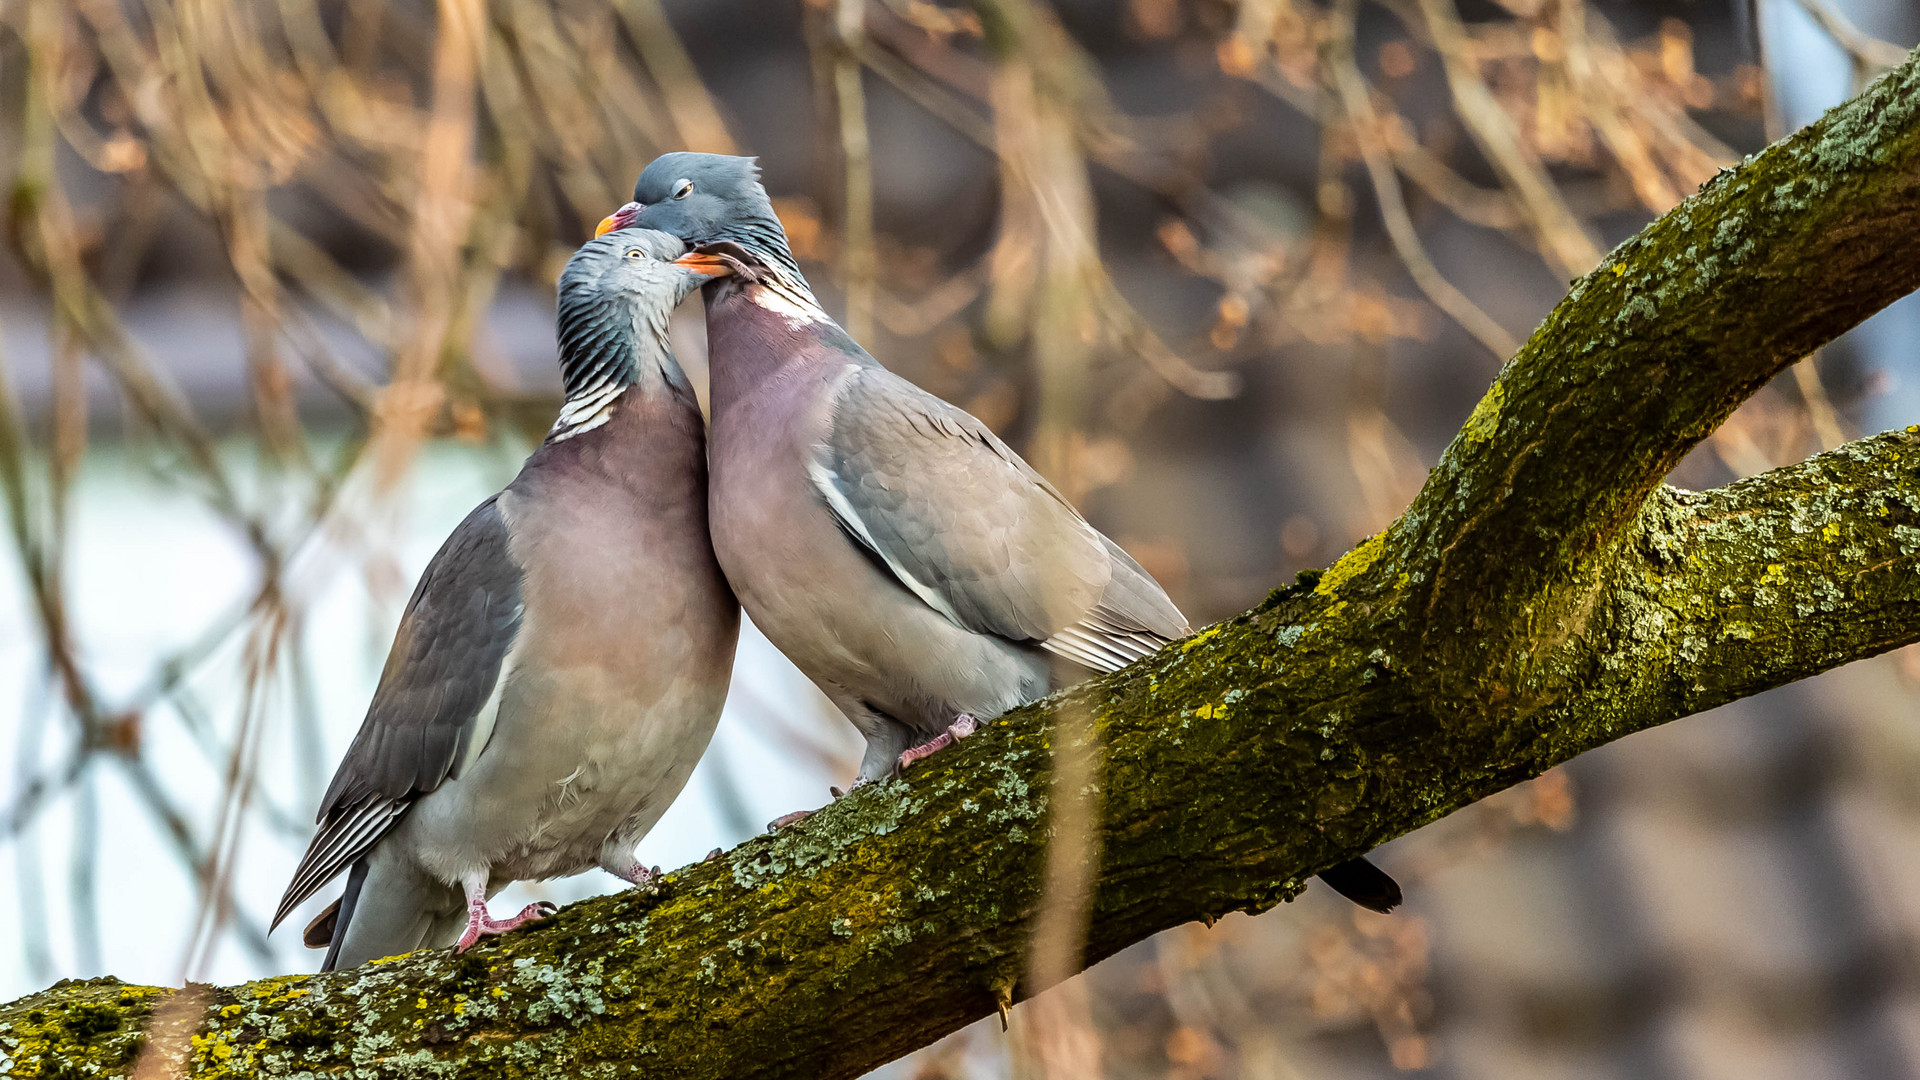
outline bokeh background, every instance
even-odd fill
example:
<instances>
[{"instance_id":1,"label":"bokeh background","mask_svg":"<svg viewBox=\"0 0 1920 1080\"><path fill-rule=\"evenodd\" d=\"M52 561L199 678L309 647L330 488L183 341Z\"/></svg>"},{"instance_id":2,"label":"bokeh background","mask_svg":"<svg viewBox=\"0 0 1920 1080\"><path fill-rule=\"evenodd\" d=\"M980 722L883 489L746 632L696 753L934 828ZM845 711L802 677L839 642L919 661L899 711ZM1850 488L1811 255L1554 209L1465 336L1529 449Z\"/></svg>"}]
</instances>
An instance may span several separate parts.
<instances>
[{"instance_id":1,"label":"bokeh background","mask_svg":"<svg viewBox=\"0 0 1920 1080\"><path fill-rule=\"evenodd\" d=\"M1516 344L1602 253L1727 165L1848 96L1920 37L1920 8L1908 0L787 0L0 0L0 173L7 187L0 278L0 486L7 525L0 609L0 1000L73 976L230 981L315 967L294 926L267 937L264 923L307 839L318 797L360 718L412 582L454 522L511 476L557 411L550 288L564 259L658 151L682 148L760 154L767 185L823 301L893 369L968 408L1008 437L1165 583L1197 625L1232 614L1391 521ZM883 1070L885 1077L1920 1077L1920 661L1907 651L1633 737L1386 847L1379 855L1410 895L1401 915L1359 913L1318 888L1273 913L1175 929L1107 961L1074 985L1074 1007L975 1027ZM858 740L804 680L750 632L718 740L641 857L671 867L737 842L852 776ZM1676 473L1675 484L1707 488L1885 427L1920 421L1920 307L1899 304L1758 395ZM675 324L681 360L701 382L704 344L696 299ZM596 874L515 891L566 901L618 884Z\"/></svg>"}]
</instances>

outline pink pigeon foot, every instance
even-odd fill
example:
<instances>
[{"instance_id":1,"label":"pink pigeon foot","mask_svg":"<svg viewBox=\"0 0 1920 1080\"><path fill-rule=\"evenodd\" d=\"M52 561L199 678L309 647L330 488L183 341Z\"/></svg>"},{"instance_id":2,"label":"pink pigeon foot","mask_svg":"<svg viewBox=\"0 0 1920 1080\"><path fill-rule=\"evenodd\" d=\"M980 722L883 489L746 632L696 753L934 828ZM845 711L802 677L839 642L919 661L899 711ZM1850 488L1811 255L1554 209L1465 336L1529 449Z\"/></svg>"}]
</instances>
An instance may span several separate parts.
<instances>
[{"instance_id":1,"label":"pink pigeon foot","mask_svg":"<svg viewBox=\"0 0 1920 1080\"><path fill-rule=\"evenodd\" d=\"M925 758L975 733L979 727L979 722L970 714L963 713L956 717L947 730L926 743L902 752L899 761L899 769L904 769Z\"/></svg>"},{"instance_id":2,"label":"pink pigeon foot","mask_svg":"<svg viewBox=\"0 0 1920 1080\"><path fill-rule=\"evenodd\" d=\"M773 832L804 820L816 811L810 810L799 810L781 816L768 823L767 831Z\"/></svg>"},{"instance_id":3,"label":"pink pigeon foot","mask_svg":"<svg viewBox=\"0 0 1920 1080\"><path fill-rule=\"evenodd\" d=\"M662 875L661 867L648 868L637 862L621 866L604 867L618 877L637 888L646 888Z\"/></svg>"},{"instance_id":4,"label":"pink pigeon foot","mask_svg":"<svg viewBox=\"0 0 1920 1080\"><path fill-rule=\"evenodd\" d=\"M488 916L484 898L469 901L469 921L466 929L456 944L455 949L457 953L465 952L483 937L501 934L540 920L558 911L556 905L543 901L527 905L516 916L497 922Z\"/></svg>"}]
</instances>

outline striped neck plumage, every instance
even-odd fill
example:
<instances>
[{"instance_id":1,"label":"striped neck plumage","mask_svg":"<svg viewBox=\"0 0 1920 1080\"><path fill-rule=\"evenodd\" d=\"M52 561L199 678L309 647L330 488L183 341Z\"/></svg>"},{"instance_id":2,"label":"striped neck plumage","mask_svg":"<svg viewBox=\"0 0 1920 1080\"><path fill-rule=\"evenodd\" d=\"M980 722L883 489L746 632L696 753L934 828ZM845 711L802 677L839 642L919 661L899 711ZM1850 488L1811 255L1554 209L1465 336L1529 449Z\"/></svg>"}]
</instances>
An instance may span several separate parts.
<instances>
[{"instance_id":1,"label":"striped neck plumage","mask_svg":"<svg viewBox=\"0 0 1920 1080\"><path fill-rule=\"evenodd\" d=\"M755 190L760 193L759 209L747 208L724 226L710 242L729 242L740 245L756 256L761 264L799 290L811 295L811 290L791 250L783 228L756 183Z\"/></svg>"},{"instance_id":2,"label":"striped neck plumage","mask_svg":"<svg viewBox=\"0 0 1920 1080\"><path fill-rule=\"evenodd\" d=\"M760 287L750 294L753 303L783 315L792 327L832 321L813 294L788 246L784 234L777 225L755 228L756 223L749 221L731 230L723 239L740 246L753 256L757 264L751 280Z\"/></svg>"},{"instance_id":3,"label":"striped neck plumage","mask_svg":"<svg viewBox=\"0 0 1920 1080\"><path fill-rule=\"evenodd\" d=\"M633 305L596 294L569 296L563 293L560 299L559 341L566 400L547 440L551 442L563 441L607 423L620 396L637 383L654 380L670 385L678 369L670 351L667 332L668 311L643 315Z\"/></svg>"}]
</instances>

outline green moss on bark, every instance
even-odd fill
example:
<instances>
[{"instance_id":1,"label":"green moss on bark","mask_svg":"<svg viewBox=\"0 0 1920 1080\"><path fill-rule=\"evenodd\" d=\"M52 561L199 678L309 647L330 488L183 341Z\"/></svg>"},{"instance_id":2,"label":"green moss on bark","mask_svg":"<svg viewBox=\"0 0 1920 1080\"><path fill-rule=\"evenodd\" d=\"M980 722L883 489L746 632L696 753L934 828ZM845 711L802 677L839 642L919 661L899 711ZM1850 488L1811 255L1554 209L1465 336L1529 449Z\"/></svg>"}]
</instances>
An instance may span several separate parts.
<instances>
[{"instance_id":1,"label":"green moss on bark","mask_svg":"<svg viewBox=\"0 0 1920 1080\"><path fill-rule=\"evenodd\" d=\"M79 1077L121 1075L130 1069L145 1040L145 1027L156 1001L169 992L156 988L126 985L113 977L83 981L63 980L46 991L0 1007L0 1074L20 1080L66 1080Z\"/></svg>"},{"instance_id":2,"label":"green moss on bark","mask_svg":"<svg viewBox=\"0 0 1920 1080\"><path fill-rule=\"evenodd\" d=\"M1278 592L1264 605L1126 671L1012 715L911 775L862 790L798 826L667 877L659 889L573 905L537 928L484 944L465 956L429 951L329 976L277 978L211 992L191 1047L192 1077L853 1076L995 1009L996 988L1018 985L1044 861L1052 715L1064 707L1087 709L1105 744L1103 860L1088 945L1089 962L1172 925L1233 910L1261 911L1295 895L1314 872L1624 734L1920 637L1920 430L1883 435L1713 493L1662 490L1569 587L1537 595L1501 637L1516 648L1510 663L1480 669L1428 645L1406 612L1423 594L1411 580L1369 589L1362 574ZM75 982L0 1008L0 1044L19 1077L125 1074L161 990Z\"/></svg>"},{"instance_id":3,"label":"green moss on bark","mask_svg":"<svg viewBox=\"0 0 1920 1080\"><path fill-rule=\"evenodd\" d=\"M1383 573L1430 565L1435 571L1422 605L1434 633L1451 633L1485 607L1489 594L1512 599L1560 585L1629 521L1682 457L1773 375L1920 284L1920 115L1920 71L1911 60L1823 118L1709 182L1699 193L1626 242L1581 280L1509 363L1444 456L1410 511L1393 527Z\"/></svg>"}]
</instances>

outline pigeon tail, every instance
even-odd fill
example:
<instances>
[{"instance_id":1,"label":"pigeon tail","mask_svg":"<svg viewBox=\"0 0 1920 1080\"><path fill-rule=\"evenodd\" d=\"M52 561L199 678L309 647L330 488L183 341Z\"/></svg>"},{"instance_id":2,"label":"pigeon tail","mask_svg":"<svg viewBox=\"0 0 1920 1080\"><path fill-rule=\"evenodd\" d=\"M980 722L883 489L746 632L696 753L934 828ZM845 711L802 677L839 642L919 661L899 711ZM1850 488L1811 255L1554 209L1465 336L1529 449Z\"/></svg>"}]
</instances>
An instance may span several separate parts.
<instances>
[{"instance_id":1,"label":"pigeon tail","mask_svg":"<svg viewBox=\"0 0 1920 1080\"><path fill-rule=\"evenodd\" d=\"M1321 880L1350 901L1375 912L1387 914L1403 902L1403 894L1396 880L1363 857L1347 861L1322 872L1319 876Z\"/></svg>"},{"instance_id":2,"label":"pigeon tail","mask_svg":"<svg viewBox=\"0 0 1920 1080\"><path fill-rule=\"evenodd\" d=\"M352 865L343 895L308 926L303 936L304 943L315 948L325 945L328 950L321 968L323 972L336 970L340 951L369 870L369 861L363 857ZM322 931L326 932L325 940L318 940Z\"/></svg>"}]
</instances>

